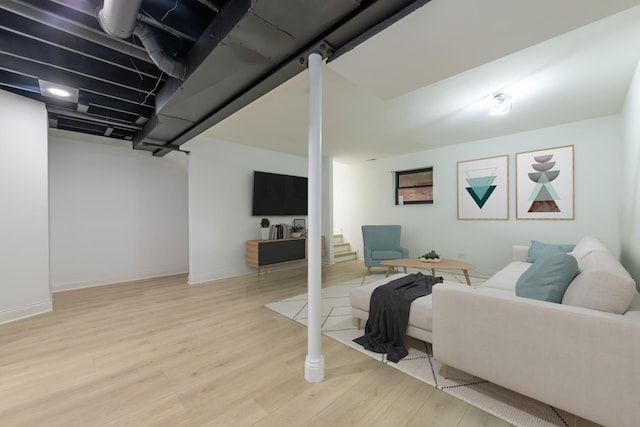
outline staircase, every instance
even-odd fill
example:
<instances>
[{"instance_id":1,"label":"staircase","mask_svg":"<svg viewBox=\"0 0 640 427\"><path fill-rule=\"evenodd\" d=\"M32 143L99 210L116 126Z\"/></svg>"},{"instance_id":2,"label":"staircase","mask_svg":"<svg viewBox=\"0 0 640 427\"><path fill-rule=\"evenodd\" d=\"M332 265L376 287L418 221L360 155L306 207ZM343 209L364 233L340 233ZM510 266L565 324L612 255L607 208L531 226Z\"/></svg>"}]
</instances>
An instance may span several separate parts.
<instances>
[{"instance_id":1,"label":"staircase","mask_svg":"<svg viewBox=\"0 0 640 427\"><path fill-rule=\"evenodd\" d=\"M341 262L357 259L356 251L352 250L349 242L345 242L342 234L334 234L333 239L334 256L334 260L336 263Z\"/></svg>"}]
</instances>

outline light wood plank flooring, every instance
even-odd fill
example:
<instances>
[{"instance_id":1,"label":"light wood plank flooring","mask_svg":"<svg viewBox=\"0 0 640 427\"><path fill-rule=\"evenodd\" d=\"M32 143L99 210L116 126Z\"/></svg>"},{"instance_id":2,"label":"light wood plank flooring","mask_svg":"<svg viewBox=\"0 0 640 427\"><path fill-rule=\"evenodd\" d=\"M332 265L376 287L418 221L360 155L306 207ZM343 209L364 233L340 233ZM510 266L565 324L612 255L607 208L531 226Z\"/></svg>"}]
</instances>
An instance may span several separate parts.
<instances>
[{"instance_id":1,"label":"light wood plank flooring","mask_svg":"<svg viewBox=\"0 0 640 427\"><path fill-rule=\"evenodd\" d=\"M306 328L263 307L267 303L306 292L306 265L269 272L267 278L250 275L193 286L186 285L186 275L175 276L59 293L54 295L54 312L0 326L0 425L5 426L299 426L503 426L508 424L417 380L326 337L322 340L326 380L318 385L304 381L304 363L306 352ZM323 287L363 276L366 267L358 260L323 267Z\"/></svg>"}]
</instances>

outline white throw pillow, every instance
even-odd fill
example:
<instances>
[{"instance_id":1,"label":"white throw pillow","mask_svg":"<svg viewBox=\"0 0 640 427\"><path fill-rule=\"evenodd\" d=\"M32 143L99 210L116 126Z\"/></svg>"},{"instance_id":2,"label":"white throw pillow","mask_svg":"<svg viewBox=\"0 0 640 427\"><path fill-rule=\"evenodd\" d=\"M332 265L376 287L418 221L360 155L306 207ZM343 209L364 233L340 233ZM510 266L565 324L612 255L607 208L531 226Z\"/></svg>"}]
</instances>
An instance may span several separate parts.
<instances>
[{"instance_id":1,"label":"white throw pillow","mask_svg":"<svg viewBox=\"0 0 640 427\"><path fill-rule=\"evenodd\" d=\"M628 308L636 292L636 284L631 276L611 253L597 250L586 253L578 261L581 272L572 280L563 297L562 304L583 307L602 311L623 314Z\"/></svg>"},{"instance_id":2,"label":"white throw pillow","mask_svg":"<svg viewBox=\"0 0 640 427\"><path fill-rule=\"evenodd\" d=\"M578 262L580 270L581 272L583 270L582 261L583 257L592 252L596 251L605 252L609 252L608 248L598 239L592 236L584 236L575 246L569 254L575 257Z\"/></svg>"}]
</instances>

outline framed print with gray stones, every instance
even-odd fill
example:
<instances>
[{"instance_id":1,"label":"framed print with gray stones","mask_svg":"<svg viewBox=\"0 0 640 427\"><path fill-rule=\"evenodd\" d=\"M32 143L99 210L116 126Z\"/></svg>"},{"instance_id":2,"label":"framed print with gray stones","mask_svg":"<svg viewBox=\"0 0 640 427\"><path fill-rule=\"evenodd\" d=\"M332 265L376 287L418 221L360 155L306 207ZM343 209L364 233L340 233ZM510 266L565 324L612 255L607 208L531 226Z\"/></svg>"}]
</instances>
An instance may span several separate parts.
<instances>
[{"instance_id":1,"label":"framed print with gray stones","mask_svg":"<svg viewBox=\"0 0 640 427\"><path fill-rule=\"evenodd\" d=\"M516 154L516 219L553 219L570 220L574 219L574 145L553 148L519 153Z\"/></svg>"}]
</instances>

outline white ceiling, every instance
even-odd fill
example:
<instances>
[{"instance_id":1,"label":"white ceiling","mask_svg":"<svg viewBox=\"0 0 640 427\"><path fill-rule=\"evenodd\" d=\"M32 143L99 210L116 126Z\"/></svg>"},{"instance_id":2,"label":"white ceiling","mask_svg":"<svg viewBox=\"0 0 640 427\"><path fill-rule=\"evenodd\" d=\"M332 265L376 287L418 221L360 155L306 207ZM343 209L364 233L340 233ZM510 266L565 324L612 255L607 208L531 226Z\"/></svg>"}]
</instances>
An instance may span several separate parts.
<instances>
[{"instance_id":1,"label":"white ceiling","mask_svg":"<svg viewBox=\"0 0 640 427\"><path fill-rule=\"evenodd\" d=\"M323 154L343 163L358 162L551 126L620 112L640 55L640 0L540 0L533 2L502 0L434 0L343 56L323 66ZM307 155L307 75L306 71L264 96L206 132L211 137L302 156ZM488 99L502 89L513 98L513 110L506 116L488 116Z\"/></svg>"}]
</instances>

